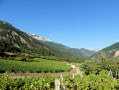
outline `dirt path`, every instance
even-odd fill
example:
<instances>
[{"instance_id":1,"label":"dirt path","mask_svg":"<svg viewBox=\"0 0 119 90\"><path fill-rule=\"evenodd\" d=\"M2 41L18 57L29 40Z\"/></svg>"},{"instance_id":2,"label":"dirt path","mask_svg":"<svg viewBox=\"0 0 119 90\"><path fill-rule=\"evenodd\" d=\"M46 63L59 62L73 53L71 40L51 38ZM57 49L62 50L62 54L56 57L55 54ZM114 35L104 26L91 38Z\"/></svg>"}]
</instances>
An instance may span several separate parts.
<instances>
[{"instance_id":1,"label":"dirt path","mask_svg":"<svg viewBox=\"0 0 119 90\"><path fill-rule=\"evenodd\" d=\"M76 72L71 75L80 75L82 79L83 75L83 73L81 72L79 68L74 65L72 65L70 66L76 70Z\"/></svg>"}]
</instances>

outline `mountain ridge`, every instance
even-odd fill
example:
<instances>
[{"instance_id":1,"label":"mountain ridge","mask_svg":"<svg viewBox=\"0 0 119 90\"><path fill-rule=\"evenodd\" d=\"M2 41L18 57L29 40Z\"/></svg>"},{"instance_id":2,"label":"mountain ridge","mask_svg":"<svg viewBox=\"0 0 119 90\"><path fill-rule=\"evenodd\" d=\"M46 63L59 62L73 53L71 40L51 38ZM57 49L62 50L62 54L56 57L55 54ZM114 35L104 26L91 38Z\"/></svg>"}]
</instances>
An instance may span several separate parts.
<instances>
[{"instance_id":1,"label":"mountain ridge","mask_svg":"<svg viewBox=\"0 0 119 90\"><path fill-rule=\"evenodd\" d=\"M37 37L42 37L37 35L30 34L33 38L35 38L35 39L39 40L42 42L46 45L52 48L55 48L56 50L64 51L64 52L69 52L75 55L76 56L81 58L88 58L94 54L96 54L98 52L98 50L93 50L93 49L85 49L85 48L78 49L78 48L71 48L60 43L54 42L50 40L42 40L37 38ZM37 37L36 37L37 36Z\"/></svg>"}]
</instances>

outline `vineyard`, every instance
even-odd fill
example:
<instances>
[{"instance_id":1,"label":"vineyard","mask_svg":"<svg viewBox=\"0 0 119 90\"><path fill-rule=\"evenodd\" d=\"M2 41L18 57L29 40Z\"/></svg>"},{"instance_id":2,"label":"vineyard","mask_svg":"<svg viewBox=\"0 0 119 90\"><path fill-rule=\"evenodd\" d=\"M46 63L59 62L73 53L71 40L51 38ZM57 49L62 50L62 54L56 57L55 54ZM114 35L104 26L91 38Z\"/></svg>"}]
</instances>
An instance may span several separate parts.
<instances>
[{"instance_id":1,"label":"vineyard","mask_svg":"<svg viewBox=\"0 0 119 90\"><path fill-rule=\"evenodd\" d=\"M4 59L0 60L0 73L9 72L13 72L18 73L22 72L23 73L29 72L30 73L39 73L46 72L44 73L53 72L51 73L57 72L61 72L68 71L72 68L68 65L67 65L64 63L56 61L41 59L36 58L34 61L21 61L7 60L2 60Z\"/></svg>"},{"instance_id":2,"label":"vineyard","mask_svg":"<svg viewBox=\"0 0 119 90\"><path fill-rule=\"evenodd\" d=\"M8 75L4 74L4 76L0 77L0 90L48 90L53 89L54 90L55 86L54 81L56 77L44 76L34 77L34 76L30 78L25 77L24 79L12 79L8 78Z\"/></svg>"},{"instance_id":3,"label":"vineyard","mask_svg":"<svg viewBox=\"0 0 119 90\"><path fill-rule=\"evenodd\" d=\"M10 72L21 73L19 72L26 73L26 72L33 73L38 73L45 72L45 73L49 72L53 72L57 73L58 72L69 71L71 68L70 64L68 65L65 64L67 63L62 63L62 62L36 58L23 61L15 60L5 60L1 59L0 62L0 72L5 73L1 75L0 76L0 90L56 90L56 79L60 83L59 88L61 88L57 90L119 90L119 76L118 69L119 71L118 64L119 61L115 60L108 60L104 57L101 58L101 59L97 61L93 60L88 60L81 63L72 63L77 67L74 69L78 68L82 69L84 73L83 74L82 76L75 74L69 75L69 74L57 76L46 75L32 76L28 77L26 76L23 78L13 78L9 76L9 74L3 72ZM107 66L110 66L108 69ZM115 63L110 63L113 62ZM109 70L110 68L110 72Z\"/></svg>"},{"instance_id":4,"label":"vineyard","mask_svg":"<svg viewBox=\"0 0 119 90\"><path fill-rule=\"evenodd\" d=\"M99 73L101 74L95 75L96 74L91 74L87 76L85 76L82 78L81 79L80 75L76 75L74 78L70 75L68 76L64 76L64 80L63 81L65 85L66 90L71 90L69 89L74 90L117 90L119 88L118 81L114 78L113 77L108 75L107 72L103 71L101 72Z\"/></svg>"},{"instance_id":5,"label":"vineyard","mask_svg":"<svg viewBox=\"0 0 119 90\"><path fill-rule=\"evenodd\" d=\"M117 80L111 76L108 76L107 72L105 71L101 71L99 75L91 74L87 76L85 76L82 78L81 79L80 75L76 75L73 79L72 75L63 76L63 82L65 86L65 89L68 90L118 90L119 88L119 84L118 80ZM26 78L18 79L12 79L8 78L8 75L6 74L3 75L5 76L0 77L0 90L55 90L55 79L57 78L61 78L57 76L42 76L36 77L34 76L30 78L24 77ZM61 90L63 89L63 88L62 84L60 87Z\"/></svg>"}]
</instances>

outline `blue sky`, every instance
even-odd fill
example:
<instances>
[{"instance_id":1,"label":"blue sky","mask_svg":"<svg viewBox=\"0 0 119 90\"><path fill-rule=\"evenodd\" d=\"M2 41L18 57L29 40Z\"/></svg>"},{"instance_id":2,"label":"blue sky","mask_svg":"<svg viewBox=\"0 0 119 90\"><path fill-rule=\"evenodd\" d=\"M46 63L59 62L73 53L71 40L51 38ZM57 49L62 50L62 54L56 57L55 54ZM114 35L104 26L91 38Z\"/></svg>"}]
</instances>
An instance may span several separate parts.
<instances>
[{"instance_id":1,"label":"blue sky","mask_svg":"<svg viewBox=\"0 0 119 90\"><path fill-rule=\"evenodd\" d=\"M62 43L63 44L73 48L84 48L101 49L106 47L114 43L119 41L119 0L0 0L0 20L6 21L10 23L17 28L23 31L36 34L50 39L53 41Z\"/></svg>"}]
</instances>

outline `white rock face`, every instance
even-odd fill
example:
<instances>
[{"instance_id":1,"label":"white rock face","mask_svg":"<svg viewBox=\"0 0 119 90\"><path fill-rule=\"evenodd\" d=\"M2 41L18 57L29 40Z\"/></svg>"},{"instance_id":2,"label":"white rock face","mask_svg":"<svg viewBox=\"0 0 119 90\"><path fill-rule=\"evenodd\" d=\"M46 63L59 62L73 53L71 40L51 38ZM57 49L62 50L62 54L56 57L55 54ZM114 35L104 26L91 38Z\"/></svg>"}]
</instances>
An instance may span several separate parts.
<instances>
[{"instance_id":1,"label":"white rock face","mask_svg":"<svg viewBox=\"0 0 119 90\"><path fill-rule=\"evenodd\" d=\"M118 57L119 55L119 51L116 51L114 57Z\"/></svg>"},{"instance_id":2,"label":"white rock face","mask_svg":"<svg viewBox=\"0 0 119 90\"><path fill-rule=\"evenodd\" d=\"M51 40L37 35L36 34L32 34L26 33L29 35L38 40L48 41L51 42Z\"/></svg>"}]
</instances>

